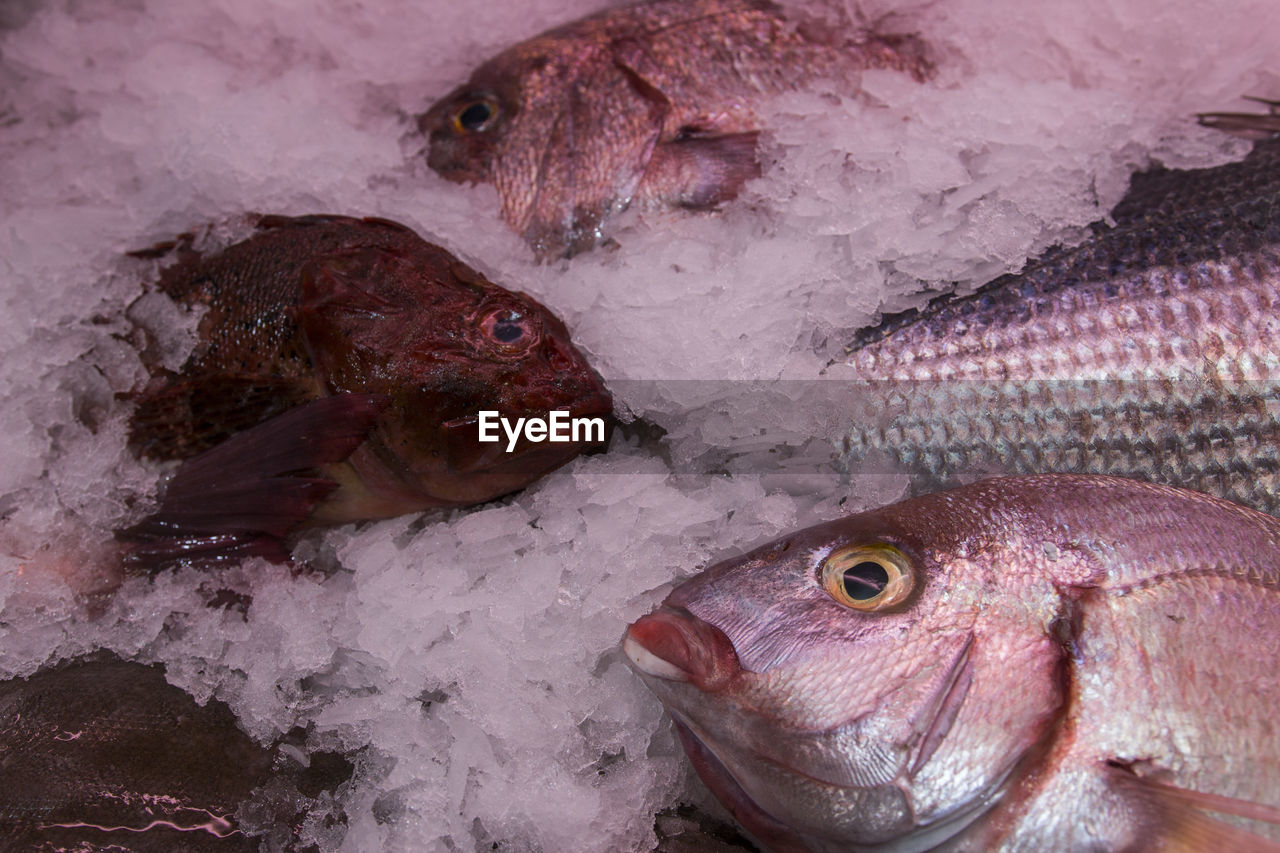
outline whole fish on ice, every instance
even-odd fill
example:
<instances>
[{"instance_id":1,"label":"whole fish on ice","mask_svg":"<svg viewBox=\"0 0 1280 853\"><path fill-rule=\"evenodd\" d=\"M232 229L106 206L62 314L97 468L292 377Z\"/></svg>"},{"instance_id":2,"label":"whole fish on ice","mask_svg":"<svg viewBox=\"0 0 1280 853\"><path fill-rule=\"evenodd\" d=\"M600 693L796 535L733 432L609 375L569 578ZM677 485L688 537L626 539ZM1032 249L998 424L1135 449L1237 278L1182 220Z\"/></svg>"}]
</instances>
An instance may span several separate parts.
<instances>
[{"instance_id":1,"label":"whole fish on ice","mask_svg":"<svg viewBox=\"0 0 1280 853\"><path fill-rule=\"evenodd\" d=\"M678 586L658 610L629 626L623 650L670 713L697 773L743 824L773 851L1277 850L1280 842L1280 744L1275 715L1280 689L1274 651L1280 631L1280 519L1202 494L1118 477L1042 475L995 479L906 501L802 530L709 569Z\"/></svg>"},{"instance_id":2,"label":"whole fish on ice","mask_svg":"<svg viewBox=\"0 0 1280 853\"><path fill-rule=\"evenodd\" d=\"M235 813L272 775L287 776L314 793L337 784L341 773L325 778L318 757L307 772L294 767L278 774L276 751L259 745L239 729L229 707L215 699L200 707L190 695L168 683L161 669L100 655L59 664L30 676L0 683L0 845L5 850L110 852L115 853L247 853L258 850L260 841L244 835ZM282 788L271 794L283 807L282 820L294 818L293 809L306 804L296 791L294 803L281 802Z\"/></svg>"},{"instance_id":3,"label":"whole fish on ice","mask_svg":"<svg viewBox=\"0 0 1280 853\"><path fill-rule=\"evenodd\" d=\"M158 512L121 535L138 543L130 557L139 564L255 553L282 559L280 540L300 526L387 517L428 508L479 503L521 488L588 448L590 441L491 443L479 441L478 415L493 410L507 418L546 417L551 410L565 410L573 417L608 417L612 398L572 341L562 322L531 298L495 285L444 250L392 221L334 216L262 217L252 237L206 257L181 244L177 262L163 272L159 287L179 302L204 307L197 348L177 374L161 371L137 400L131 435L139 452L158 459L187 459L169 483Z\"/></svg>"},{"instance_id":4,"label":"whole fish on ice","mask_svg":"<svg viewBox=\"0 0 1280 853\"><path fill-rule=\"evenodd\" d=\"M1272 512L1280 511L1280 141L1260 142L1244 161L1201 170L1161 170L1135 175L1129 192L1111 214L1114 225L1097 225L1091 238L1078 247L1052 250L1018 274L1001 277L968 296L941 299L922 309L905 312L859 334L828 374L854 380L845 392L851 426L843 442L844 459L852 471L881 466L908 470L929 486L947 486L986 475L1059 471L1127 476L1200 490Z\"/></svg>"},{"instance_id":5,"label":"whole fish on ice","mask_svg":"<svg viewBox=\"0 0 1280 853\"><path fill-rule=\"evenodd\" d=\"M419 127L429 138L428 165L450 181L492 183L499 191L503 217L542 257L581 252L597 243L607 218L634 203L705 210L735 196L745 181L760 174L755 149L760 127L755 108L765 97L828 78L852 95L864 68L893 68L923 79L931 72L921 44L915 37L842 32L812 23L790 21L768 0L659 0L614 8L558 28L514 46L481 65L466 82L420 117Z\"/></svg>"}]
</instances>

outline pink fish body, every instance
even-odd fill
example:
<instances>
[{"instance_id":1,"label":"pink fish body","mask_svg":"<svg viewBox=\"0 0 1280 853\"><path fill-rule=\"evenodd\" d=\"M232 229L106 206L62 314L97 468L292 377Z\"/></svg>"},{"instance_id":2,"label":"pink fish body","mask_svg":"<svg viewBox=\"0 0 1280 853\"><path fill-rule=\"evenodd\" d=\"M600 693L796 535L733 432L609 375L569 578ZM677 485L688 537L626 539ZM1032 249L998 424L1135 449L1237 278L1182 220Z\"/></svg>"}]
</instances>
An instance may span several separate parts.
<instances>
[{"instance_id":1,"label":"pink fish body","mask_svg":"<svg viewBox=\"0 0 1280 853\"><path fill-rule=\"evenodd\" d=\"M760 173L754 150L760 126L755 107L767 97L826 78L856 93L862 69L896 68L923 80L932 70L919 39L862 32L844 33L789 20L768 0L660 0L612 8L517 44L479 66L469 80L421 115L418 127L429 139L428 165L450 181L492 183L500 193L503 218L542 256L570 255L591 247L602 237L607 218L634 203L705 210L735 196L744 182Z\"/></svg>"},{"instance_id":2,"label":"pink fish body","mask_svg":"<svg viewBox=\"0 0 1280 853\"><path fill-rule=\"evenodd\" d=\"M629 626L623 650L668 710L699 775L743 824L773 851L1280 850L1280 752L1275 710L1280 694L1275 647L1280 631L1280 519L1198 493L1104 476L1042 475L990 480L811 527L705 571L676 588L658 610Z\"/></svg>"}]
</instances>

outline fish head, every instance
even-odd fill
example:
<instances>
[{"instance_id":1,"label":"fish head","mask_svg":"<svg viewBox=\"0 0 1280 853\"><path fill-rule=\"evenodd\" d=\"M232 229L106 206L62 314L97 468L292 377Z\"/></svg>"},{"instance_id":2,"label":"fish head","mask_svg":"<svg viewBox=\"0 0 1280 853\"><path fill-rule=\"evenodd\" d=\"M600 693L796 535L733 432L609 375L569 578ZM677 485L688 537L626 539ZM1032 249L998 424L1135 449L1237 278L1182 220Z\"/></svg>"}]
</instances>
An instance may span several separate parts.
<instances>
[{"instance_id":1,"label":"fish head","mask_svg":"<svg viewBox=\"0 0 1280 853\"><path fill-rule=\"evenodd\" d=\"M504 54L479 67L467 82L438 101L418 118L418 128L428 139L427 164L445 179L458 183L491 182L495 180L498 164L507 156L511 138L518 137L526 100L526 83L536 85L541 71L546 68L546 60L533 57L511 58Z\"/></svg>"},{"instance_id":2,"label":"fish head","mask_svg":"<svg viewBox=\"0 0 1280 853\"><path fill-rule=\"evenodd\" d=\"M512 47L478 67L467 82L440 100L418 119L419 130L429 138L427 164L444 178L459 183L491 182L498 191L504 221L525 239L539 258L570 256L599 243L605 219L629 205L643 178L669 108L667 101L616 57L611 39L598 22L590 20L544 34Z\"/></svg>"},{"instance_id":3,"label":"fish head","mask_svg":"<svg viewBox=\"0 0 1280 853\"><path fill-rule=\"evenodd\" d=\"M372 497L391 501L398 507L472 504L517 490L589 448L605 446L613 402L601 379L570 340L565 324L534 298L497 286L440 247L424 242L413 251L381 247L353 249L313 261L304 269L298 323L311 359L329 393L383 394L391 400L351 462ZM514 422L520 418L549 418L552 412L566 412L565 417L600 419L601 428L576 440L552 442L521 439L512 446L498 429L499 441L481 442L478 421L486 410Z\"/></svg>"},{"instance_id":4,"label":"fish head","mask_svg":"<svg viewBox=\"0 0 1280 853\"><path fill-rule=\"evenodd\" d=\"M564 175L567 164L577 158L559 143L557 129L579 69L568 54L572 46L555 38L541 37L513 47L479 66L465 84L455 89L419 117L419 129L428 139L427 165L443 177L457 183L493 183L499 193L503 218L516 232L548 227L546 207L557 191L550 183L572 177L572 168ZM591 127L580 127L577 131L583 142ZM568 218L568 211L556 211L557 217Z\"/></svg>"},{"instance_id":5,"label":"fish head","mask_svg":"<svg viewBox=\"0 0 1280 853\"><path fill-rule=\"evenodd\" d=\"M622 645L633 666L670 713L686 751L701 778L746 827L773 850L930 850L964 831L990 811L1019 769L1044 749L1063 707L1063 652L1051 629L1058 590L1017 560L1026 532L965 502L927 497L809 528L711 568L675 588L658 610L630 625Z\"/></svg>"}]
</instances>

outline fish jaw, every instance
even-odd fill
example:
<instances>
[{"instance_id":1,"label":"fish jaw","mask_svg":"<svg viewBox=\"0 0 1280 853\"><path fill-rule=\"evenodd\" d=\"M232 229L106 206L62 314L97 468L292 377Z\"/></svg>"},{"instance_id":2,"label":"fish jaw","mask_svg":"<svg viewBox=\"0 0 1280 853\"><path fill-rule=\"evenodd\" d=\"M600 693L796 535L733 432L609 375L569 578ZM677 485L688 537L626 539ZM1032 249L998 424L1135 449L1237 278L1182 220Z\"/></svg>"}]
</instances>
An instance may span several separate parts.
<instances>
[{"instance_id":1,"label":"fish jaw","mask_svg":"<svg viewBox=\"0 0 1280 853\"><path fill-rule=\"evenodd\" d=\"M920 746L931 750L924 756L920 748L872 748L867 754L878 767L866 770L867 784L850 784L838 768L804 764L829 744L865 742L878 725L866 717L824 732L783 731L784 725L762 727L732 699L736 683L752 677L741 668L724 633L679 609L666 605L628 627L622 649L632 666L667 708L686 754L699 777L744 827L775 853L869 849L910 853L928 850L962 833L997 805L1017 763L1010 761L987 790L947 812L917 818L910 777L937 747L928 736L935 728L960 673L970 671L967 642L935 693L934 708L925 716ZM715 693L725 694L722 701L715 701Z\"/></svg>"},{"instance_id":2,"label":"fish jaw","mask_svg":"<svg viewBox=\"0 0 1280 853\"><path fill-rule=\"evenodd\" d=\"M687 684L702 690L713 690L724 687L741 668L729 642L722 632L682 610L665 605L628 626L621 648L631 665L667 707L679 739L698 776L745 828L775 851L802 851L806 849L797 835L759 806L746 792L703 739L694 733L689 724L673 707L675 703L664 697L672 690L682 690Z\"/></svg>"}]
</instances>

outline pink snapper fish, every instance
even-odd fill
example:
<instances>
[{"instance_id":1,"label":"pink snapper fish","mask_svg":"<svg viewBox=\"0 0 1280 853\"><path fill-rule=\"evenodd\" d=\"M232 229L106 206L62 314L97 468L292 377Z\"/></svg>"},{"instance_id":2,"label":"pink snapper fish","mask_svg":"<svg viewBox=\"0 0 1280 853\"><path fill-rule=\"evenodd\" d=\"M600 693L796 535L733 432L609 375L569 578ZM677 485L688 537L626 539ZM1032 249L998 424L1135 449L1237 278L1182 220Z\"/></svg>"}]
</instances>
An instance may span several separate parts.
<instances>
[{"instance_id":1,"label":"pink snapper fish","mask_svg":"<svg viewBox=\"0 0 1280 853\"><path fill-rule=\"evenodd\" d=\"M697 773L743 825L773 851L1280 850L1280 747L1275 712L1280 690L1275 648L1280 632L1280 519L1200 493L1106 476L1038 475L989 480L817 525L710 568L675 588L659 609L630 625L622 645L632 664L668 710Z\"/></svg>"}]
</instances>

